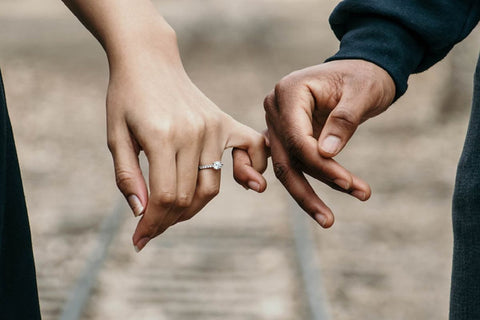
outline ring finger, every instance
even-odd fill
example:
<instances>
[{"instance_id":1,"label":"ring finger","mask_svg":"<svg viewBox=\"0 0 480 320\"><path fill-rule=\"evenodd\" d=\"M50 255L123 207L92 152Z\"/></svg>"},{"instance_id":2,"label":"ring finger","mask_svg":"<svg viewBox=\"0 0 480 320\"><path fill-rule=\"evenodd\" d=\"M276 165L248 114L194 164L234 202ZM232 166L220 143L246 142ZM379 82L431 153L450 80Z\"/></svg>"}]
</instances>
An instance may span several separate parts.
<instances>
[{"instance_id":1,"label":"ring finger","mask_svg":"<svg viewBox=\"0 0 480 320\"><path fill-rule=\"evenodd\" d=\"M190 219L204 207L211 200L219 193L221 178L221 169L217 170L213 168L206 169L198 169L197 180L195 193L191 205L183 210L176 223ZM200 157L199 165L207 165L212 164L217 161L221 161L222 157L223 151L216 148L211 148L210 151L206 148Z\"/></svg>"}]
</instances>

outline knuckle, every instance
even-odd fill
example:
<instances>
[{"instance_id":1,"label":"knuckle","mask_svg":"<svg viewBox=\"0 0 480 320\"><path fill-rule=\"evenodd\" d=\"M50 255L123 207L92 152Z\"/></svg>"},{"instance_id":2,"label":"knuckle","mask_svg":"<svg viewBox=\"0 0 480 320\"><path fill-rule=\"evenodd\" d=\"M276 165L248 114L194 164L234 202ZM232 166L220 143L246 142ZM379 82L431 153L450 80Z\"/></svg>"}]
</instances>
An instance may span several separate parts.
<instances>
[{"instance_id":1,"label":"knuckle","mask_svg":"<svg viewBox=\"0 0 480 320\"><path fill-rule=\"evenodd\" d=\"M195 126L194 127L196 136L203 137L205 133L207 128L207 124L205 120L204 119L200 119L202 120L197 121ZM219 125L216 123L220 121L216 121L213 125Z\"/></svg>"},{"instance_id":2,"label":"knuckle","mask_svg":"<svg viewBox=\"0 0 480 320\"><path fill-rule=\"evenodd\" d=\"M181 193L176 199L176 206L180 207L181 208L186 208L190 207L191 203L192 203L193 195L188 193Z\"/></svg>"},{"instance_id":3,"label":"knuckle","mask_svg":"<svg viewBox=\"0 0 480 320\"><path fill-rule=\"evenodd\" d=\"M215 133L215 134L221 131L223 123L226 121L220 116L222 115L217 114L212 114L208 122L208 127L206 121L204 121L203 128L204 132L208 131L210 133ZM229 119L227 118L227 120L231 120Z\"/></svg>"},{"instance_id":4,"label":"knuckle","mask_svg":"<svg viewBox=\"0 0 480 320\"><path fill-rule=\"evenodd\" d=\"M341 123L340 124L344 127L351 128L353 128L357 127L360 121L360 118L354 113L347 109L336 109L331 113L331 117L336 121Z\"/></svg>"},{"instance_id":5,"label":"knuckle","mask_svg":"<svg viewBox=\"0 0 480 320\"><path fill-rule=\"evenodd\" d=\"M263 150L265 147L266 141L264 135L261 134L253 130L252 130L250 134L248 136L248 142L251 147L255 150Z\"/></svg>"},{"instance_id":6,"label":"knuckle","mask_svg":"<svg viewBox=\"0 0 480 320\"><path fill-rule=\"evenodd\" d=\"M338 104L342 97L344 90L345 85L345 81L342 74L333 72L335 73L330 73L322 74L320 80L320 84L313 87L317 87L316 91L322 95L324 100L324 106L331 110L335 108Z\"/></svg>"},{"instance_id":7,"label":"knuckle","mask_svg":"<svg viewBox=\"0 0 480 320\"><path fill-rule=\"evenodd\" d=\"M202 137L205 131L206 127L207 127L206 122L202 117L197 117L191 116L186 119L188 120L184 122L182 132L182 136L186 136L195 138L199 138Z\"/></svg>"},{"instance_id":8,"label":"knuckle","mask_svg":"<svg viewBox=\"0 0 480 320\"><path fill-rule=\"evenodd\" d=\"M287 76L283 78L275 85L274 91L276 96L281 96L283 95L291 89L292 85L292 81L291 81L289 76Z\"/></svg>"},{"instance_id":9,"label":"knuckle","mask_svg":"<svg viewBox=\"0 0 480 320\"><path fill-rule=\"evenodd\" d=\"M150 130L150 135L155 137L163 141L164 140L170 140L174 137L175 133L175 129L171 123L167 122L162 122L151 126L149 132Z\"/></svg>"},{"instance_id":10,"label":"knuckle","mask_svg":"<svg viewBox=\"0 0 480 320\"><path fill-rule=\"evenodd\" d=\"M174 192L168 191L161 191L153 196L151 201L153 202L153 205L157 206L168 207L173 205L176 201L176 195Z\"/></svg>"},{"instance_id":11,"label":"knuckle","mask_svg":"<svg viewBox=\"0 0 480 320\"><path fill-rule=\"evenodd\" d=\"M154 221L149 221L151 222L146 223L145 227L146 231L146 233L152 237L156 236L158 233L158 229L159 231L160 227L159 223Z\"/></svg>"},{"instance_id":12,"label":"knuckle","mask_svg":"<svg viewBox=\"0 0 480 320\"><path fill-rule=\"evenodd\" d=\"M126 192L134 180L134 175L129 170L122 168L116 168L115 171L116 182L117 186L121 191Z\"/></svg>"},{"instance_id":13,"label":"knuckle","mask_svg":"<svg viewBox=\"0 0 480 320\"><path fill-rule=\"evenodd\" d=\"M290 92L293 88L297 87L302 76L298 76L302 73L299 71L295 71L280 79L280 81L275 85L274 92L277 97L284 95Z\"/></svg>"},{"instance_id":14,"label":"knuckle","mask_svg":"<svg viewBox=\"0 0 480 320\"><path fill-rule=\"evenodd\" d=\"M274 173L278 180L279 180L283 183L286 183L287 181L288 173L290 169L288 165L284 163L280 162L275 162L274 161L273 166Z\"/></svg>"},{"instance_id":15,"label":"knuckle","mask_svg":"<svg viewBox=\"0 0 480 320\"><path fill-rule=\"evenodd\" d=\"M272 92L266 96L263 103L264 107L264 109L267 113L272 111L276 110L276 105L275 96L273 92Z\"/></svg>"},{"instance_id":16,"label":"knuckle","mask_svg":"<svg viewBox=\"0 0 480 320\"><path fill-rule=\"evenodd\" d=\"M346 84L345 82L344 75L340 73L329 73L329 74L325 76L326 84L327 82L328 86L332 91L332 96L338 101L340 98L344 88Z\"/></svg>"},{"instance_id":17,"label":"knuckle","mask_svg":"<svg viewBox=\"0 0 480 320\"><path fill-rule=\"evenodd\" d=\"M201 194L202 198L207 199L211 199L218 195L220 190L218 185L214 185L216 186L211 186L203 188L202 187Z\"/></svg>"}]
</instances>

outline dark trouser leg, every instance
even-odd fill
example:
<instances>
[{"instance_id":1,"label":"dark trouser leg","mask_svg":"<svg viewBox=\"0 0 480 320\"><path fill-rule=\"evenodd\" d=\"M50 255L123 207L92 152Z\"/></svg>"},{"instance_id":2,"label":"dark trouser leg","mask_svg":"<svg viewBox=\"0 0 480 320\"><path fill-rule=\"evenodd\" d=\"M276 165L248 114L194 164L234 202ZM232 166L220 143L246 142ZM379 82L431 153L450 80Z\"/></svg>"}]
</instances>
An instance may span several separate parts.
<instances>
[{"instance_id":1,"label":"dark trouser leg","mask_svg":"<svg viewBox=\"0 0 480 320\"><path fill-rule=\"evenodd\" d=\"M11 127L6 107L3 85L0 74L0 320L35 320L40 319L35 273L29 225L22 184Z\"/></svg>"},{"instance_id":2,"label":"dark trouser leg","mask_svg":"<svg viewBox=\"0 0 480 320\"><path fill-rule=\"evenodd\" d=\"M480 68L477 64L474 86L474 94L471 117L463 152L458 166L453 204L453 215L454 247L450 310L450 320L471 320L480 319Z\"/></svg>"}]
</instances>

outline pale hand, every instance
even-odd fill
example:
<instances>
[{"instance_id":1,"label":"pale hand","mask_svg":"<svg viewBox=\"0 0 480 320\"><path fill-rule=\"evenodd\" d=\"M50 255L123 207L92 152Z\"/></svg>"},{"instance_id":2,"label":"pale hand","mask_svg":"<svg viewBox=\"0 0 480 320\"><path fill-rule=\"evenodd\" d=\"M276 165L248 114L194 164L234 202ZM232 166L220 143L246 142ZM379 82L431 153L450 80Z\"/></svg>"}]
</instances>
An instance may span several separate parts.
<instances>
[{"instance_id":1,"label":"pale hand","mask_svg":"<svg viewBox=\"0 0 480 320\"><path fill-rule=\"evenodd\" d=\"M133 60L127 59L117 59L116 65L111 65L111 74L107 100L107 112L108 144L113 156L117 185L127 199L136 215L143 214L133 236L133 242L137 250L141 250L149 240L162 233L171 225L191 218L205 206L219 192L220 184L220 171L212 169L198 170L199 165L210 164L221 159L225 149L234 147L234 177L241 185L262 193L266 187L266 182L261 174L266 168L265 142L263 135L246 126L241 124L222 111L201 92L189 79L175 53L168 60L167 64L161 56L144 51ZM150 195L147 190L138 161L139 150L144 151L149 163L149 175Z\"/></svg>"}]
</instances>

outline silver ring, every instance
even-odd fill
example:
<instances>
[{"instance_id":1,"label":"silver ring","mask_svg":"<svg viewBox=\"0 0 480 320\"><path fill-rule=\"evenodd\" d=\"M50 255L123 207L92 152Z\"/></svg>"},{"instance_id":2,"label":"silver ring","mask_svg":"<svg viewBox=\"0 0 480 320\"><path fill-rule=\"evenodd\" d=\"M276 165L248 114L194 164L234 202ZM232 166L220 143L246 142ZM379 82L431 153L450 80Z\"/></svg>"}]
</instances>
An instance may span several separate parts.
<instances>
[{"instance_id":1,"label":"silver ring","mask_svg":"<svg viewBox=\"0 0 480 320\"><path fill-rule=\"evenodd\" d=\"M220 170L223 166L223 163L220 161L216 161L211 164L205 165L200 165L198 168L199 170L208 169Z\"/></svg>"}]
</instances>

